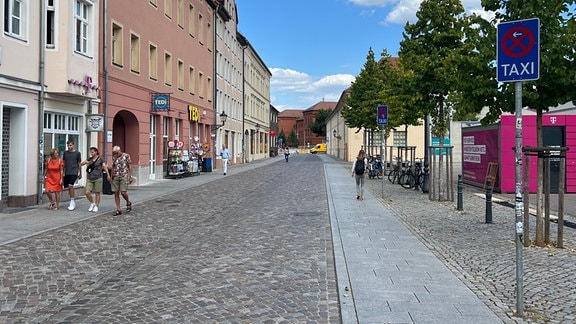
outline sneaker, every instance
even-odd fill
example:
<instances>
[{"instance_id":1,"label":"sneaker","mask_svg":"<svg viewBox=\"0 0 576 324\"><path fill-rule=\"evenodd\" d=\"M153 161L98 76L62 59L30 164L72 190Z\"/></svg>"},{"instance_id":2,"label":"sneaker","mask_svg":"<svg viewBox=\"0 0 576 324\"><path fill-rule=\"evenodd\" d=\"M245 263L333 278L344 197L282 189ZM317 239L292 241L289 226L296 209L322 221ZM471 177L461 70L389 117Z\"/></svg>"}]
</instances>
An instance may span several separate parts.
<instances>
[{"instance_id":1,"label":"sneaker","mask_svg":"<svg viewBox=\"0 0 576 324\"><path fill-rule=\"evenodd\" d=\"M72 200L70 203L69 207L68 205L68 210L72 211L73 210L74 210L76 206L75 201Z\"/></svg>"},{"instance_id":2,"label":"sneaker","mask_svg":"<svg viewBox=\"0 0 576 324\"><path fill-rule=\"evenodd\" d=\"M98 206L93 206L95 207L91 210L94 212L98 212Z\"/></svg>"},{"instance_id":3,"label":"sneaker","mask_svg":"<svg viewBox=\"0 0 576 324\"><path fill-rule=\"evenodd\" d=\"M90 212L94 210L94 208L98 208L94 206L96 205L92 203L91 205L90 203L90 206L88 210Z\"/></svg>"}]
</instances>

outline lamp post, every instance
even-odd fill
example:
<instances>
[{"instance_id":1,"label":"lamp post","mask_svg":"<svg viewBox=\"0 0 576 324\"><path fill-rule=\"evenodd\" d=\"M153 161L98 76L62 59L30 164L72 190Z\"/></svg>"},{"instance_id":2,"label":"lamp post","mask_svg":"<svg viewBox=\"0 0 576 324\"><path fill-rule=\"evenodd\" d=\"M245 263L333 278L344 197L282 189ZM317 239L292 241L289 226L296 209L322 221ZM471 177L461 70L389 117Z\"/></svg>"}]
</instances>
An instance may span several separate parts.
<instances>
[{"instance_id":1,"label":"lamp post","mask_svg":"<svg viewBox=\"0 0 576 324\"><path fill-rule=\"evenodd\" d=\"M221 124L219 125L212 125L212 130L215 131L224 126L228 116L223 110L220 115L220 120Z\"/></svg>"}]
</instances>

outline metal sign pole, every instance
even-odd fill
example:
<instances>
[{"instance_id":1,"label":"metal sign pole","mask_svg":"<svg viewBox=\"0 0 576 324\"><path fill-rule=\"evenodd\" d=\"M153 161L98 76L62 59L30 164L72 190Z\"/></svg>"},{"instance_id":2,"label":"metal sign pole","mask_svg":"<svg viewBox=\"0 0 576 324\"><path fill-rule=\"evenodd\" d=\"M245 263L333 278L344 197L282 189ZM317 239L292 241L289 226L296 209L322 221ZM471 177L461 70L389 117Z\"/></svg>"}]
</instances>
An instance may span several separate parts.
<instances>
[{"instance_id":1,"label":"metal sign pole","mask_svg":"<svg viewBox=\"0 0 576 324\"><path fill-rule=\"evenodd\" d=\"M522 240L523 230L523 212L522 179L522 82L520 81L515 82L515 116L516 120L515 147L515 158L516 162L515 167L515 180L516 184L515 193L515 199L516 247L516 273L517 295L517 316L523 316L524 307L523 296L523 258L522 254L523 250Z\"/></svg>"}]
</instances>

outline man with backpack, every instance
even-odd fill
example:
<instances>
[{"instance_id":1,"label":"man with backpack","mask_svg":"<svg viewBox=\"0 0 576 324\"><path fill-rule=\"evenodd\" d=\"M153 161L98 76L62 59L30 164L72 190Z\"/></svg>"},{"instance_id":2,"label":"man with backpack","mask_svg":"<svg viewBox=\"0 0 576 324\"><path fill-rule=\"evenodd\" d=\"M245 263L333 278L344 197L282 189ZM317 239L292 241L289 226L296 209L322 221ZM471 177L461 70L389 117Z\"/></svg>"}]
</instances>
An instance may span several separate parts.
<instances>
[{"instance_id":1,"label":"man with backpack","mask_svg":"<svg viewBox=\"0 0 576 324\"><path fill-rule=\"evenodd\" d=\"M364 185L364 181L365 177L364 175L366 170L367 162L365 151L361 149L359 152L357 157L353 164L352 169L352 177L355 177L356 185L357 195L356 199L363 200Z\"/></svg>"}]
</instances>

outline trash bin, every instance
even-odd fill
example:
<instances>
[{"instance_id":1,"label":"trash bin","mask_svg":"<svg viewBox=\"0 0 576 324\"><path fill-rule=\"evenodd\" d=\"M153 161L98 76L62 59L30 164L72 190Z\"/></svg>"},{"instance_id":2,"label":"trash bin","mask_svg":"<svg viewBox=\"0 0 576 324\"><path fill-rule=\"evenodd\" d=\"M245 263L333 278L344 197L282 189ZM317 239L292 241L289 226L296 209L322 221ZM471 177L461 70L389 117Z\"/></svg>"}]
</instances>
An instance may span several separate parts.
<instances>
[{"instance_id":1,"label":"trash bin","mask_svg":"<svg viewBox=\"0 0 576 324\"><path fill-rule=\"evenodd\" d=\"M202 164L202 171L207 172L212 172L212 158L204 158Z\"/></svg>"},{"instance_id":2,"label":"trash bin","mask_svg":"<svg viewBox=\"0 0 576 324\"><path fill-rule=\"evenodd\" d=\"M104 174L103 177L103 182L102 193L108 195L112 195L113 193L111 187L111 183L108 181L107 174Z\"/></svg>"}]
</instances>

